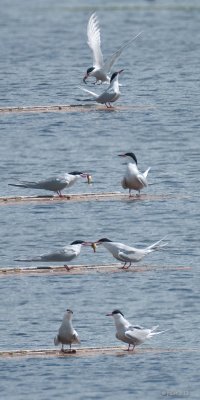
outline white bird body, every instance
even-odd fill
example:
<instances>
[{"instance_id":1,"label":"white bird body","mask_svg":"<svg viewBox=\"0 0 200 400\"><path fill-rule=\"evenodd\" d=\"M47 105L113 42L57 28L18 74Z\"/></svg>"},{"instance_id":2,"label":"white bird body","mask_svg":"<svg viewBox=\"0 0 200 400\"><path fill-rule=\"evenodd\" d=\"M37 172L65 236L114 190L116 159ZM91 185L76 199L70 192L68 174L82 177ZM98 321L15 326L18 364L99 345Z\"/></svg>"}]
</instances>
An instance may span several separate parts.
<instances>
[{"instance_id":1,"label":"white bird body","mask_svg":"<svg viewBox=\"0 0 200 400\"><path fill-rule=\"evenodd\" d=\"M122 180L121 184L124 189L129 189L129 194L131 197L131 190L135 190L139 192L140 194L140 190L148 186L147 177L150 167L143 173L139 171L138 167L137 166L137 161L136 156L132 153L126 153L124 154L118 155L122 157L127 157L131 158L131 163L130 161L128 162L126 172Z\"/></svg>"},{"instance_id":2,"label":"white bird body","mask_svg":"<svg viewBox=\"0 0 200 400\"><path fill-rule=\"evenodd\" d=\"M74 171L76 172L67 173L62 176L56 177L52 177L44 180L31 182L24 181L16 184L10 184L8 185L13 186L25 188L29 188L40 189L55 192L59 194L61 197L61 191L67 187L71 187L76 182L79 177L87 177L87 179L89 175L85 173Z\"/></svg>"},{"instance_id":3,"label":"white bird body","mask_svg":"<svg viewBox=\"0 0 200 400\"><path fill-rule=\"evenodd\" d=\"M102 94L98 95L94 92L86 89L82 87L79 88L88 93L94 97L97 103L106 104L107 107L111 107L110 103L115 102L120 96L119 84L118 79L118 75L124 70L119 70L121 71L116 72L112 75L109 87L105 90Z\"/></svg>"},{"instance_id":4,"label":"white bird body","mask_svg":"<svg viewBox=\"0 0 200 400\"><path fill-rule=\"evenodd\" d=\"M115 62L120 56L123 50L127 47L139 36L140 36L141 32L127 41L121 44L118 50L116 51L104 62L103 55L101 49L101 43L100 28L98 19L96 13L93 13L89 19L87 27L87 32L88 42L87 42L93 54L93 67L88 68L83 80L86 84L86 79L91 76L97 78L95 83L100 82L109 83L110 81L109 74Z\"/></svg>"},{"instance_id":5,"label":"white bird body","mask_svg":"<svg viewBox=\"0 0 200 400\"><path fill-rule=\"evenodd\" d=\"M119 340L129 344L128 350L130 349L130 345L132 345L134 350L134 347L139 345L143 343L145 340L150 338L161 333L163 333L166 331L155 332L155 331L158 327L158 325L153 327L149 329L146 329L140 326L136 325L134 326L130 324L128 320L125 319L122 313L118 310L114 310L111 314L106 314L109 316L113 316L114 321L116 329L116 338Z\"/></svg>"},{"instance_id":6,"label":"white bird body","mask_svg":"<svg viewBox=\"0 0 200 400\"><path fill-rule=\"evenodd\" d=\"M70 310L66 310L60 327L57 335L54 339L54 344L57 345L62 344L62 349L60 350L64 351L64 345L70 345L70 352L71 350L71 346L73 343L77 343L80 344L80 340L78 335L76 331L73 327L72 322L72 318L73 312Z\"/></svg>"},{"instance_id":7,"label":"white bird body","mask_svg":"<svg viewBox=\"0 0 200 400\"><path fill-rule=\"evenodd\" d=\"M156 242L151 245L144 248L140 248L132 247L126 245L118 242L113 242L106 238L104 238L99 240L94 244L98 245L102 244L113 256L113 257L122 262L124 262L124 264L123 268L125 268L128 262L130 267L132 263L138 262L142 259L147 255L154 251L159 250L167 245L167 243L163 241L165 239L164 238Z\"/></svg>"},{"instance_id":8,"label":"white bird body","mask_svg":"<svg viewBox=\"0 0 200 400\"><path fill-rule=\"evenodd\" d=\"M91 246L90 242L86 242L79 240L72 242L71 244L64 247L59 250L52 252L40 255L32 258L24 259L15 259L15 261L19 261L32 262L34 261L39 262L67 262L71 261L77 257L80 254L82 246ZM66 266L68 269L70 268Z\"/></svg>"}]
</instances>

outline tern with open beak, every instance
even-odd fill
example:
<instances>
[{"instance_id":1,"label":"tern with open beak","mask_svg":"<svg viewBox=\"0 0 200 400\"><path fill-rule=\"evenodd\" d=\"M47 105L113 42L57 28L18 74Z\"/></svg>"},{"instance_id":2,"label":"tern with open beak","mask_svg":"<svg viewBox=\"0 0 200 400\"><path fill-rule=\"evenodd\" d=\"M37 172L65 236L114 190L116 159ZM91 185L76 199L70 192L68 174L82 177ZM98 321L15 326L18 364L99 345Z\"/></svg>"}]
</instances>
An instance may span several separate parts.
<instances>
[{"instance_id":1,"label":"tern with open beak","mask_svg":"<svg viewBox=\"0 0 200 400\"><path fill-rule=\"evenodd\" d=\"M167 331L163 331L155 332L158 327L158 325L153 327L149 329L147 329L137 325L134 326L130 324L128 320L125 319L123 313L119 310L115 310L111 313L105 315L107 316L111 316L113 317L116 329L116 338L121 341L128 343L128 349L127 349L129 352L131 345L133 351L135 347L141 344L146 341L145 340L150 338L156 335L166 332Z\"/></svg>"},{"instance_id":2,"label":"tern with open beak","mask_svg":"<svg viewBox=\"0 0 200 400\"><path fill-rule=\"evenodd\" d=\"M109 86L102 94L98 95L97 94L82 87L79 88L88 93L96 99L94 100L98 103L104 104L108 107L106 108L110 108L112 107L111 104L112 103L119 99L121 92L120 94L119 86L118 77L123 71L124 70L119 70L121 71L114 72L111 77Z\"/></svg>"},{"instance_id":3,"label":"tern with open beak","mask_svg":"<svg viewBox=\"0 0 200 400\"><path fill-rule=\"evenodd\" d=\"M71 345L74 343L80 344L80 340L78 335L76 331L73 327L72 322L73 312L69 309L67 309L65 313L60 327L57 335L54 339L54 343L56 346L60 344L62 344L61 351L64 352L76 352L76 350L71 350ZM70 347L69 351L64 350L64 345L69 345Z\"/></svg>"},{"instance_id":4,"label":"tern with open beak","mask_svg":"<svg viewBox=\"0 0 200 400\"><path fill-rule=\"evenodd\" d=\"M140 36L142 32L139 33L135 36L120 45L119 49L115 52L104 62L102 53L101 48L101 42L99 22L96 13L93 13L90 18L88 22L87 30L88 44L93 54L93 66L87 69L87 71L83 79L84 83L86 83L89 77L96 77L96 82L102 83L102 82L106 83L110 83L110 79L109 74L115 62L120 56L123 50L131 44L136 38Z\"/></svg>"},{"instance_id":5,"label":"tern with open beak","mask_svg":"<svg viewBox=\"0 0 200 400\"><path fill-rule=\"evenodd\" d=\"M32 261L39 262L68 262L73 260L77 257L78 257L81 251L83 245L84 246L89 246L93 247L92 243L90 242L86 242L81 240L78 240L74 241L70 244L56 251L44 254L32 258L24 259L15 259L15 261L26 262L34 262ZM65 266L67 270L71 270L69 269L72 268L65 264L64 266Z\"/></svg>"},{"instance_id":6,"label":"tern with open beak","mask_svg":"<svg viewBox=\"0 0 200 400\"><path fill-rule=\"evenodd\" d=\"M141 260L147 255L153 252L161 249L167 245L167 242L164 242L164 238L147 247L143 248L137 248L128 246L122 243L112 241L107 238L103 238L99 240L95 242L94 242L92 247L94 248L94 245L99 246L97 245L102 245L112 254L114 258L124 263L123 267L121 268L125 269L129 268L132 264L133 263L139 262Z\"/></svg>"},{"instance_id":7,"label":"tern with open beak","mask_svg":"<svg viewBox=\"0 0 200 400\"><path fill-rule=\"evenodd\" d=\"M72 186L76 182L78 178L82 177L82 178L86 177L88 183L91 183L91 177L92 176L87 173L85 173L77 171L72 171L74 172L67 173L62 176L58 177L52 177L45 180L43 180L35 182L29 182L25 181L13 184L8 184L8 185L17 187L38 189L50 191L57 193L61 198L62 196L61 191L66 188L68 188Z\"/></svg>"},{"instance_id":8,"label":"tern with open beak","mask_svg":"<svg viewBox=\"0 0 200 400\"><path fill-rule=\"evenodd\" d=\"M137 163L137 159L134 153L130 152L130 153L119 154L119 157L126 157L128 158L128 162L126 172L121 183L122 187L125 189L129 189L129 195L131 198L131 190L135 190L139 192L139 196L140 194L140 190L148 186L147 177L150 167L143 173L142 173L138 170Z\"/></svg>"}]
</instances>

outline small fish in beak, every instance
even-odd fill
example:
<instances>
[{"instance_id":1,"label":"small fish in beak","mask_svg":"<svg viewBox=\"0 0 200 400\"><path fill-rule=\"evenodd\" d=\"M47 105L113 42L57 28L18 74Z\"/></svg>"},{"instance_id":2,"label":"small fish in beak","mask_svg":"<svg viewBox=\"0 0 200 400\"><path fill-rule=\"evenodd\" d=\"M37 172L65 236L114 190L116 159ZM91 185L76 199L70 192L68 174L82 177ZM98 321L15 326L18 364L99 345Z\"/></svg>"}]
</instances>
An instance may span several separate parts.
<instances>
[{"instance_id":1,"label":"small fish in beak","mask_svg":"<svg viewBox=\"0 0 200 400\"><path fill-rule=\"evenodd\" d=\"M87 183L90 184L92 183L92 176L88 174L87 177Z\"/></svg>"},{"instance_id":2,"label":"small fish in beak","mask_svg":"<svg viewBox=\"0 0 200 400\"><path fill-rule=\"evenodd\" d=\"M96 251L96 246L97 248L96 243L93 242L91 245L94 251L95 253Z\"/></svg>"}]
</instances>

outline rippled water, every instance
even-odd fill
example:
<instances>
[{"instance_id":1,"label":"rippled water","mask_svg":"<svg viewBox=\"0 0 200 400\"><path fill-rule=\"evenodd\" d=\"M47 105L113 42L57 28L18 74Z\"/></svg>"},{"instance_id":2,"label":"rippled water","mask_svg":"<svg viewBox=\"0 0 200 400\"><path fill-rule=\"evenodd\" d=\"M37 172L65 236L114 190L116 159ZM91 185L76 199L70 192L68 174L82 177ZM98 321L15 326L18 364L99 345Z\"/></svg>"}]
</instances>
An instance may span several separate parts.
<instances>
[{"instance_id":1,"label":"rippled water","mask_svg":"<svg viewBox=\"0 0 200 400\"><path fill-rule=\"evenodd\" d=\"M86 43L86 26L89 15L97 8L102 30L102 46L108 54L132 34L143 31L141 38L125 51L117 66L126 69L120 79L122 96L117 104L138 107L114 112L100 111L89 112L17 114L1 114L0 121L1 137L0 156L1 176L0 195L36 194L32 191L7 186L16 179L33 180L78 169L91 172L94 182L89 188L81 179L69 193L121 191L120 183L125 167L116 155L123 151L134 151L138 157L139 167L143 170L150 166L148 194L173 194L170 200L139 202L121 201L2 205L0 211L1 246L0 250L1 268L17 266L15 259L39 254L78 239L92 240L104 236L130 244L149 244L168 234L169 245L167 251L155 253L146 258L145 264L151 265L192 267L187 270L148 271L144 273L90 274L86 275L5 277L1 279L1 312L0 316L1 338L1 349L52 348L54 337L66 308L74 309L74 324L82 340L82 346L109 346L121 344L115 339L113 321L106 320L105 313L119 307L131 321L148 327L158 323L161 329L170 329L141 347L184 349L189 352L126 354L122 357L108 355L72 358L20 359L1 359L2 384L1 393L3 399L30 400L66 397L73 399L125 399L199 398L198 377L199 353L189 350L198 348L199 326L199 147L200 110L199 79L200 1L107 1L104 6L97 1L74 1L73 5L66 1L37 1L32 2L8 0L2 2L1 12L0 75L1 84L0 107L30 105L69 104L83 104L86 97L79 89L85 70L91 63L91 56ZM96 254L85 248L76 263L113 263L111 255L99 248Z\"/></svg>"}]
</instances>

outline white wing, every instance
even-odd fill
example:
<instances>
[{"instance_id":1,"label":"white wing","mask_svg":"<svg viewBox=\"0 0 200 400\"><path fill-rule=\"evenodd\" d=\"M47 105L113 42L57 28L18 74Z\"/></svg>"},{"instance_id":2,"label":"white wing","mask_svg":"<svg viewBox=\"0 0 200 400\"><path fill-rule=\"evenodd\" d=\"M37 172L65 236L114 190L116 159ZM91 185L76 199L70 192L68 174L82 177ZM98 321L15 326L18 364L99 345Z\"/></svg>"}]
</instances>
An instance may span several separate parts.
<instances>
[{"instance_id":1,"label":"white wing","mask_svg":"<svg viewBox=\"0 0 200 400\"><path fill-rule=\"evenodd\" d=\"M93 97L98 98L99 96L95 93L84 88L80 86L79 87L79 88L87 93L91 94Z\"/></svg>"},{"instance_id":2,"label":"white wing","mask_svg":"<svg viewBox=\"0 0 200 400\"><path fill-rule=\"evenodd\" d=\"M144 177L147 178L148 173L151 168L150 166L143 174Z\"/></svg>"},{"instance_id":3,"label":"white wing","mask_svg":"<svg viewBox=\"0 0 200 400\"><path fill-rule=\"evenodd\" d=\"M142 173L139 173L137 176L138 181L144 186L147 187L148 185L146 178Z\"/></svg>"},{"instance_id":4,"label":"white wing","mask_svg":"<svg viewBox=\"0 0 200 400\"><path fill-rule=\"evenodd\" d=\"M142 31L135 36L129 40L123 43L118 50L111 55L111 57L107 60L106 61L104 65L104 70L107 72L105 73L109 73L112 67L115 62L119 57L124 49L130 45L137 37L141 35Z\"/></svg>"},{"instance_id":5,"label":"white wing","mask_svg":"<svg viewBox=\"0 0 200 400\"><path fill-rule=\"evenodd\" d=\"M93 66L98 69L103 67L103 56L101 50L101 44L100 31L99 22L97 17L95 13L93 13L90 18L88 22L87 30L88 42L87 42L93 53Z\"/></svg>"}]
</instances>

